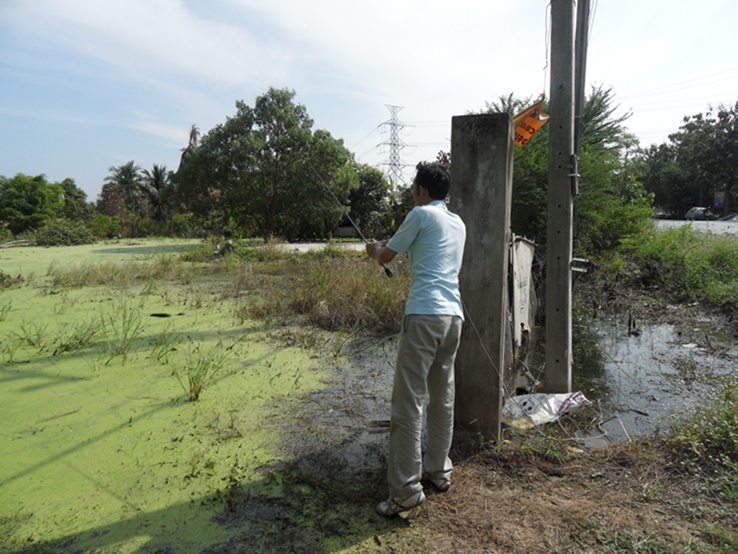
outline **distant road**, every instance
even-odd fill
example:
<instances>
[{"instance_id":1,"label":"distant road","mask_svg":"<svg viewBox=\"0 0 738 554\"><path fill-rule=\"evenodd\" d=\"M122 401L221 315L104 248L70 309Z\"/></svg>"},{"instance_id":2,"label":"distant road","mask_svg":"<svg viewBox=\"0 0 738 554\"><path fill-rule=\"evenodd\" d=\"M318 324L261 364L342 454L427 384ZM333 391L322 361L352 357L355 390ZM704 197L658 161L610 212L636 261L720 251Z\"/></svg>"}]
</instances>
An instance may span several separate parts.
<instances>
[{"instance_id":1,"label":"distant road","mask_svg":"<svg viewBox=\"0 0 738 554\"><path fill-rule=\"evenodd\" d=\"M361 251L365 249L365 244L362 242L337 242L335 243L284 243L276 245L280 250L291 252L304 252L324 249L327 246L352 250Z\"/></svg>"},{"instance_id":2,"label":"distant road","mask_svg":"<svg viewBox=\"0 0 738 554\"><path fill-rule=\"evenodd\" d=\"M707 232L715 234L728 234L738 236L738 221L692 221L659 219L661 220L654 220L656 227L661 229L668 228L680 228L688 225L695 229L703 232Z\"/></svg>"}]
</instances>

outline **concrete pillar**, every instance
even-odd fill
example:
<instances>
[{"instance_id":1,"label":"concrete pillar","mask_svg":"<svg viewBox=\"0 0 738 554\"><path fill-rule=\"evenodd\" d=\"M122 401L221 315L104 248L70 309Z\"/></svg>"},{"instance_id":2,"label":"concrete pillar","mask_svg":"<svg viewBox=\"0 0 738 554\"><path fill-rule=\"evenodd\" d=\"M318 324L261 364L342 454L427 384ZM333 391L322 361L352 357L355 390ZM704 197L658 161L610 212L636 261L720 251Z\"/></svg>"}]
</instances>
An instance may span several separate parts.
<instances>
[{"instance_id":1,"label":"concrete pillar","mask_svg":"<svg viewBox=\"0 0 738 554\"><path fill-rule=\"evenodd\" d=\"M512 187L513 135L512 117L507 114L484 114L452 117L451 171L452 181L450 209L461 216L467 227L467 238L460 280L460 286L466 317L456 363L456 394L455 413L457 442L469 439L478 442L480 433L484 440L499 441L501 430L500 414L503 400L503 369L507 291L507 276L510 236L510 216Z\"/></svg>"}]
</instances>

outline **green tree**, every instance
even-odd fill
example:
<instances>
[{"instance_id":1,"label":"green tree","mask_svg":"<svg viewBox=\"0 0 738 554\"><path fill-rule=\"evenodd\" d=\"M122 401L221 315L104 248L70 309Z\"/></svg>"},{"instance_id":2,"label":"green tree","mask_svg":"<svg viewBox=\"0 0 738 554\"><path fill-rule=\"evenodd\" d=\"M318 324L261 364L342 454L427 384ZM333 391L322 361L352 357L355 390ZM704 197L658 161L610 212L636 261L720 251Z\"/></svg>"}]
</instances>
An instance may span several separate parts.
<instances>
[{"instance_id":1,"label":"green tree","mask_svg":"<svg viewBox=\"0 0 738 554\"><path fill-rule=\"evenodd\" d=\"M615 247L621 239L637 231L650 216L652 199L647 195L638 181L635 166L640 158L632 156L638 141L623 127L628 115L615 116L616 108L611 88L593 87L585 102L583 120L582 150L579 163L580 189L574 201L575 248L578 254L589 255ZM513 166L512 229L514 233L525 236L545 245L548 173L548 126L546 125L523 147L515 147L515 160ZM512 114L529 103L530 99L520 102L509 96L501 98L499 102L487 105L487 111L504 111Z\"/></svg>"},{"instance_id":2,"label":"green tree","mask_svg":"<svg viewBox=\"0 0 738 554\"><path fill-rule=\"evenodd\" d=\"M144 212L147 216L156 221L162 221L164 218L164 199L169 182L169 176L166 166L154 164L151 170L143 170L140 186L142 192Z\"/></svg>"},{"instance_id":3,"label":"green tree","mask_svg":"<svg viewBox=\"0 0 738 554\"><path fill-rule=\"evenodd\" d=\"M350 191L358 185L358 177L351 169L352 157L341 141L335 139L325 130L312 131L313 122L304 106L294 102L295 91L270 88L267 93L258 97L253 108L240 101L236 101L236 114L204 135L195 147L187 149L177 172L173 177L174 198L178 205L192 213L201 215L204 224L210 227L223 227L232 221L241 233L266 237L280 236L288 239L326 237L342 216L342 211L325 189L327 185L338 197L347 199Z\"/></svg>"},{"instance_id":4,"label":"green tree","mask_svg":"<svg viewBox=\"0 0 738 554\"><path fill-rule=\"evenodd\" d=\"M698 205L699 198L698 193L690 191L689 180L684 174L677 161L676 147L672 144L664 143L660 145L652 145L641 154L644 167L642 171L641 179L646 189L654 195L654 204L662 208L669 214L679 217L683 216L686 210L685 206Z\"/></svg>"},{"instance_id":5,"label":"green tree","mask_svg":"<svg viewBox=\"0 0 738 554\"><path fill-rule=\"evenodd\" d=\"M361 230L365 237L382 237L389 233L391 221L391 193L390 186L382 172L377 169L365 164L356 166L356 171L359 181L359 186L351 193L349 200L351 208L350 215L354 221Z\"/></svg>"},{"instance_id":6,"label":"green tree","mask_svg":"<svg viewBox=\"0 0 738 554\"><path fill-rule=\"evenodd\" d=\"M108 182L103 185L97 199L96 206L99 213L105 216L119 218L123 217L126 211L120 187L115 183Z\"/></svg>"},{"instance_id":7,"label":"green tree","mask_svg":"<svg viewBox=\"0 0 738 554\"><path fill-rule=\"evenodd\" d=\"M0 176L0 224L10 230L14 235L39 228L48 220L56 218L56 210L61 205L62 189L57 185L50 185L43 174L33 177L20 173L10 179Z\"/></svg>"},{"instance_id":8,"label":"green tree","mask_svg":"<svg viewBox=\"0 0 738 554\"><path fill-rule=\"evenodd\" d=\"M84 222L86 223L92 220L95 215L95 209L93 205L87 201L87 196L85 192L78 187L73 179L68 178L57 184L61 189L63 197L62 205L56 217L65 218L72 221Z\"/></svg>"},{"instance_id":9,"label":"green tree","mask_svg":"<svg viewBox=\"0 0 738 554\"><path fill-rule=\"evenodd\" d=\"M120 166L111 166L109 169L110 175L104 179L106 184L116 187L124 208L133 214L140 215L143 198L142 191L142 177L141 168L132 160Z\"/></svg>"},{"instance_id":10,"label":"green tree","mask_svg":"<svg viewBox=\"0 0 738 554\"><path fill-rule=\"evenodd\" d=\"M548 151L548 127L544 126L523 148L516 146L513 168L513 181L514 193L512 197L511 216L511 226L514 233L524 236L541 244L545 244L547 199ZM513 116L532 103L531 97L516 99L513 94L500 97L496 102L487 102L485 111L489 113L507 113ZM543 112L548 111L545 104Z\"/></svg>"},{"instance_id":11,"label":"green tree","mask_svg":"<svg viewBox=\"0 0 738 554\"><path fill-rule=\"evenodd\" d=\"M186 163L187 158L195 154L199 146L201 134L199 129L195 123L191 127L189 135L189 141L187 146L181 150L182 152L180 160L180 168Z\"/></svg>"},{"instance_id":12,"label":"green tree","mask_svg":"<svg viewBox=\"0 0 738 554\"><path fill-rule=\"evenodd\" d=\"M693 205L711 206L715 192L726 192L726 202L725 211L729 211L735 203L738 192L738 103L731 107L722 105L712 111L685 117L684 122L679 131L669 136L670 143L668 150L673 156L673 167L667 166L661 170L669 171L669 175L662 175L660 171L654 170L648 177L648 186L655 189L663 185L663 181L674 175L678 175L679 197L671 200L682 214Z\"/></svg>"}]
</instances>

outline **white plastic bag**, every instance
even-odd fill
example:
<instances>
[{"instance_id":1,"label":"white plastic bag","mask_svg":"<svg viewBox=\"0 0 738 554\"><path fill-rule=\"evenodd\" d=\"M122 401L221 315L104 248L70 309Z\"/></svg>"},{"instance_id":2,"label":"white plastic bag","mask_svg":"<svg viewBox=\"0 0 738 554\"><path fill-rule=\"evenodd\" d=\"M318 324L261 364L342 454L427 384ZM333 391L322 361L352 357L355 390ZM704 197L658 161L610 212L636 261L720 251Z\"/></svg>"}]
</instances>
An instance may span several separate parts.
<instances>
[{"instance_id":1,"label":"white plastic bag","mask_svg":"<svg viewBox=\"0 0 738 554\"><path fill-rule=\"evenodd\" d=\"M545 423L556 421L563 414L591 403L580 391L566 394L532 394L515 396L507 399L502 409L502 422L512 427L525 429Z\"/></svg>"}]
</instances>

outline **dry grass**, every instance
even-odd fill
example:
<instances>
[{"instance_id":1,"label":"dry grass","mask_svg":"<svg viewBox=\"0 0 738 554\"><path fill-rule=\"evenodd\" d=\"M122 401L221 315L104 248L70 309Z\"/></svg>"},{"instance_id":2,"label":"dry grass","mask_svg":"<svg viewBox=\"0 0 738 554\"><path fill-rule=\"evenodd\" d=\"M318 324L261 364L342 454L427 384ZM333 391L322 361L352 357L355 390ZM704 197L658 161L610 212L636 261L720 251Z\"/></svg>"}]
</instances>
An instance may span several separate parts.
<instances>
[{"instance_id":1,"label":"dry grass","mask_svg":"<svg viewBox=\"0 0 738 554\"><path fill-rule=\"evenodd\" d=\"M298 312L306 315L310 323L329 330L343 330L359 328L370 331L397 332L401 324L409 279L407 264L396 264L394 278L388 278L375 263L365 259L338 258L326 263L312 263L304 278L291 296L291 304Z\"/></svg>"},{"instance_id":2,"label":"dry grass","mask_svg":"<svg viewBox=\"0 0 738 554\"><path fill-rule=\"evenodd\" d=\"M457 463L453 487L448 493L430 495L425 505L407 517L424 552L482 552L516 554L601 552L608 553L734 552L738 542L738 509L705 488L704 482L674 468L666 449L653 445L631 443L618 445L593 453L572 454L566 461L555 463L520 451L518 447L508 444L483 452ZM399 529L381 539L387 551L406 552L407 537L403 529Z\"/></svg>"},{"instance_id":3,"label":"dry grass","mask_svg":"<svg viewBox=\"0 0 738 554\"><path fill-rule=\"evenodd\" d=\"M47 276L52 287L60 287L77 288L100 285L120 288L129 287L136 282L159 281L179 281L183 283L188 283L192 280L194 272L192 266L181 262L171 255L158 255L152 261L124 262L112 262L92 264L85 264L69 267L50 266L47 271Z\"/></svg>"},{"instance_id":4,"label":"dry grass","mask_svg":"<svg viewBox=\"0 0 738 554\"><path fill-rule=\"evenodd\" d=\"M331 331L342 331L351 332L359 330L371 332L392 333L398 331L402 320L409 281L409 265L403 260L393 263L394 277L389 279L377 264L364 257L351 254L336 257L322 254L300 255L278 258L273 257L262 265L253 265L249 273L241 269L239 275L246 276L241 281L241 287L247 287L257 294L244 294L245 288L233 292L241 298L235 309L237 319L257 318L268 321L290 319L290 314L304 318L305 323ZM263 279L265 270L269 273L268 279Z\"/></svg>"}]
</instances>

